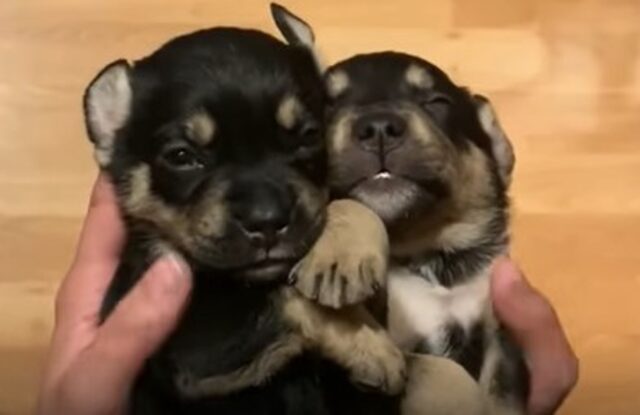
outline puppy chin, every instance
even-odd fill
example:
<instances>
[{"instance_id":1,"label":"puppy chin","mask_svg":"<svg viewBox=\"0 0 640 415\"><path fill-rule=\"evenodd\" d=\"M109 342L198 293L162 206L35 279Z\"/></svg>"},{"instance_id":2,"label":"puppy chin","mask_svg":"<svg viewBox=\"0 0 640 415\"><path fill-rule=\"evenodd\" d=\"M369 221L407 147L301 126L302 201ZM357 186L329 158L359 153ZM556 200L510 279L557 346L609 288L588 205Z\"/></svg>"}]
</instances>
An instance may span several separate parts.
<instances>
[{"instance_id":1,"label":"puppy chin","mask_svg":"<svg viewBox=\"0 0 640 415\"><path fill-rule=\"evenodd\" d=\"M422 205L426 202L424 193L418 184L402 178L381 173L360 183L350 192L350 196L372 209L385 223L389 224L399 219L407 218L417 205Z\"/></svg>"},{"instance_id":2,"label":"puppy chin","mask_svg":"<svg viewBox=\"0 0 640 415\"><path fill-rule=\"evenodd\" d=\"M236 272L236 276L248 281L259 282L265 282L283 279L287 277L289 272L295 263L294 261L280 260L278 261L266 261L241 269Z\"/></svg>"}]
</instances>

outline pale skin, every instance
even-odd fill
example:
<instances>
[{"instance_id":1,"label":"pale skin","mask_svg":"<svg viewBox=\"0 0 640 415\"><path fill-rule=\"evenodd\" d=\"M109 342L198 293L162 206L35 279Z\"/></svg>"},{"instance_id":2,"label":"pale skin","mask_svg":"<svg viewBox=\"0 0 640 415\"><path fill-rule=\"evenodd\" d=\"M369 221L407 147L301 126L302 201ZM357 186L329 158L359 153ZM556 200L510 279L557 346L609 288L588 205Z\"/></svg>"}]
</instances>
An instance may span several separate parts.
<instances>
[{"instance_id":1,"label":"pale skin","mask_svg":"<svg viewBox=\"0 0 640 415\"><path fill-rule=\"evenodd\" d=\"M188 266L177 256L165 256L156 261L103 324L99 325L98 315L103 296L115 272L125 235L112 186L101 174L95 184L74 260L57 294L55 324L39 398L38 411L39 415L120 415L126 413L127 398L136 377L148 357L153 354L175 327L188 300L192 284ZM548 301L529 284L512 261L502 257L494 266L491 288L495 311L499 318L512 333L524 351L531 374L531 392L528 408L531 415L552 414L576 384L578 373L577 361L556 314Z\"/></svg>"}]
</instances>

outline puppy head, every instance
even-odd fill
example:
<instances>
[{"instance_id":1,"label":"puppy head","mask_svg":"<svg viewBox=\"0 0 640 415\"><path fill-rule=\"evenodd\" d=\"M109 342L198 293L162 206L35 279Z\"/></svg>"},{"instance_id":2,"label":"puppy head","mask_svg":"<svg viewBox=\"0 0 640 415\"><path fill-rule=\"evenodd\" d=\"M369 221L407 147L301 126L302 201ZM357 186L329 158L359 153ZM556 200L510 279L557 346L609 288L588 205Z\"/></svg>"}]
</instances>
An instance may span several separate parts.
<instances>
[{"instance_id":1,"label":"puppy head","mask_svg":"<svg viewBox=\"0 0 640 415\"><path fill-rule=\"evenodd\" d=\"M437 67L419 58L401 53L385 52L356 56L337 64L327 70L325 84L330 101L327 126L331 187L336 196L354 198L369 206L381 216L396 237L400 234L409 239L418 222L428 223L429 229L440 229L446 225L463 220L468 213L480 206L505 206L505 194L513 165L513 154L510 145L502 131L487 100L458 87Z\"/></svg>"},{"instance_id":2,"label":"puppy head","mask_svg":"<svg viewBox=\"0 0 640 415\"><path fill-rule=\"evenodd\" d=\"M229 271L235 275L257 279L280 277L317 237L322 225L327 193L325 188L326 160L321 119L324 109L322 81L308 50L287 45L261 32L228 28L217 28L182 36L168 43L151 55L131 65L124 61L117 61L103 69L87 88L84 101L87 128L100 166L109 173L115 184L122 210L131 227L142 231L153 242L168 243L197 265Z\"/></svg>"}]
</instances>

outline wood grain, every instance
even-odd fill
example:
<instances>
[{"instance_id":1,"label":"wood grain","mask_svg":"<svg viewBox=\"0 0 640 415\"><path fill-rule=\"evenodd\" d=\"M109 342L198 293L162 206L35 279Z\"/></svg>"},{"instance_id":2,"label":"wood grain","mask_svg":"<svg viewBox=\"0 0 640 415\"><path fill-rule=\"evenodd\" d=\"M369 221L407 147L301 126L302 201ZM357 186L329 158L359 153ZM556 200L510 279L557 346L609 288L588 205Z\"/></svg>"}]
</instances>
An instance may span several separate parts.
<instances>
[{"instance_id":1,"label":"wood grain","mask_svg":"<svg viewBox=\"0 0 640 415\"><path fill-rule=\"evenodd\" d=\"M289 0L287 5L312 22L328 63L358 52L386 49L402 50L422 55L446 69L455 80L491 97L516 147L518 159L514 189L515 211L515 252L532 281L554 302L581 360L581 381L560 414L640 414L640 301L640 136L640 2L636 0L538 0L471 0L317 1ZM111 0L107 1L63 0L48 2L33 0L3 0L0 4L0 263L4 264L0 277L0 415L26 414L32 410L44 351L51 331L53 294L69 262L95 170L81 120L80 101L84 86L103 65L120 57L135 58L146 54L175 34L220 24L250 26L274 32L265 1L214 0Z\"/></svg>"}]
</instances>

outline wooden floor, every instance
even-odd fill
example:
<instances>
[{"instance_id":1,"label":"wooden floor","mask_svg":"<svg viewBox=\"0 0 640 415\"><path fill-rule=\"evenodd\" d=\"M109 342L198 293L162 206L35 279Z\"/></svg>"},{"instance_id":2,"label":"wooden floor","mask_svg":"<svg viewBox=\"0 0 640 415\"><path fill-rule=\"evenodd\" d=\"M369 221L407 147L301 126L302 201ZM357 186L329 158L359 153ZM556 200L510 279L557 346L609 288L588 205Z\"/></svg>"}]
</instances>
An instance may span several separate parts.
<instances>
[{"instance_id":1,"label":"wooden floor","mask_svg":"<svg viewBox=\"0 0 640 415\"><path fill-rule=\"evenodd\" d=\"M447 69L456 80L492 97L519 156L514 190L516 213L515 228L517 257L533 281L554 301L581 361L581 381L561 414L640 414L640 1L636 0L517 0L327 0L319 1L288 0L286 4L313 23L328 63L364 50L396 49L420 54ZM68 264L95 171L83 130L80 103L83 88L100 67L118 57L138 58L176 34L218 24L252 26L273 31L265 1L194 0L182 1L156 0L60 0L53 2L30 0L1 0L0 9L0 264L0 415L27 414L32 407L42 358L51 327L53 293Z\"/></svg>"}]
</instances>

